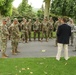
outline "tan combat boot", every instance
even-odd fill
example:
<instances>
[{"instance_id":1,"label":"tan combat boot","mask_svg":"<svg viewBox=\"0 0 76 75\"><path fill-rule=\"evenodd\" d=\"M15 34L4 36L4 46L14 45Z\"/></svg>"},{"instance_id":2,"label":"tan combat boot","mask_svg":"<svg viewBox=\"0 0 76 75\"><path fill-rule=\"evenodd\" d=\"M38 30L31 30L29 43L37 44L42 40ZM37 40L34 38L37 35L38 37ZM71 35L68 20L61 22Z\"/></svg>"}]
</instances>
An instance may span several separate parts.
<instances>
[{"instance_id":1,"label":"tan combat boot","mask_svg":"<svg viewBox=\"0 0 76 75\"><path fill-rule=\"evenodd\" d=\"M20 50L19 52L16 48L15 53L20 53Z\"/></svg>"},{"instance_id":2,"label":"tan combat boot","mask_svg":"<svg viewBox=\"0 0 76 75\"><path fill-rule=\"evenodd\" d=\"M2 58L7 58L7 55L4 53L2 53Z\"/></svg>"},{"instance_id":3,"label":"tan combat boot","mask_svg":"<svg viewBox=\"0 0 76 75\"><path fill-rule=\"evenodd\" d=\"M21 52L17 50L17 48L16 46L15 53L19 53Z\"/></svg>"},{"instance_id":4,"label":"tan combat boot","mask_svg":"<svg viewBox=\"0 0 76 75\"><path fill-rule=\"evenodd\" d=\"M16 54L15 50L12 50L12 55L16 55L17 53Z\"/></svg>"},{"instance_id":5,"label":"tan combat boot","mask_svg":"<svg viewBox=\"0 0 76 75\"><path fill-rule=\"evenodd\" d=\"M10 57L8 55L4 54L6 57Z\"/></svg>"},{"instance_id":6,"label":"tan combat boot","mask_svg":"<svg viewBox=\"0 0 76 75\"><path fill-rule=\"evenodd\" d=\"M48 39L46 39L46 42L48 42Z\"/></svg>"}]
</instances>

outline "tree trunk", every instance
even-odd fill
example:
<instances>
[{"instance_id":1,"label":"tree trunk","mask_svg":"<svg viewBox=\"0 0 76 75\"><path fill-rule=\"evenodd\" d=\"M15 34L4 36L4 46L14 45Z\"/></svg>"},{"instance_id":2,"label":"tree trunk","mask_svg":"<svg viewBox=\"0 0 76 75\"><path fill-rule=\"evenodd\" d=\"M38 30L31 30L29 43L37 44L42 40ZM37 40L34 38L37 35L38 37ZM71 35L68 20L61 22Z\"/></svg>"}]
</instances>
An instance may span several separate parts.
<instances>
[{"instance_id":1,"label":"tree trunk","mask_svg":"<svg viewBox=\"0 0 76 75\"><path fill-rule=\"evenodd\" d=\"M50 1L52 0L45 0L45 6L44 15L44 19L45 17L49 18L49 13Z\"/></svg>"},{"instance_id":2,"label":"tree trunk","mask_svg":"<svg viewBox=\"0 0 76 75\"><path fill-rule=\"evenodd\" d=\"M0 20L1 18L1 11L0 13Z\"/></svg>"}]
</instances>

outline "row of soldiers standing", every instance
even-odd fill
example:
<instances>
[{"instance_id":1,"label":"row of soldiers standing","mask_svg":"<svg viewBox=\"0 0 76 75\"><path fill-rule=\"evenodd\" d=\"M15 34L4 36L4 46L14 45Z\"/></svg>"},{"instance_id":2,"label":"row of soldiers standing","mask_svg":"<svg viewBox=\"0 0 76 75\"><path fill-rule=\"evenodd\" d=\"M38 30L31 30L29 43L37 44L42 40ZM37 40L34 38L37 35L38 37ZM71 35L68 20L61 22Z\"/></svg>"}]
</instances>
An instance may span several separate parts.
<instances>
[{"instance_id":1,"label":"row of soldiers standing","mask_svg":"<svg viewBox=\"0 0 76 75\"><path fill-rule=\"evenodd\" d=\"M31 41L32 35L31 36L32 32L32 28L33 26L34 40L36 40L37 35L38 37L38 41L43 41L43 38L45 37L46 41L48 41L48 38L51 37L53 37L53 24L54 22L51 17L49 21L48 22L47 18L44 18L44 19L41 23L38 18L36 20L33 24L30 18L28 22L27 21L24 17L23 20L19 25L20 30L22 34L21 36L22 40L26 42ZM51 35L52 36L50 36L50 35ZM45 35L45 36L44 36L44 35Z\"/></svg>"},{"instance_id":2,"label":"row of soldiers standing","mask_svg":"<svg viewBox=\"0 0 76 75\"><path fill-rule=\"evenodd\" d=\"M1 24L0 25L0 29L1 41L1 45L2 57L5 58L9 56L5 54L7 46L7 42L8 36L10 40L11 39L12 50L12 54L14 55L20 52L17 50L19 41L20 41L20 39L25 42L28 43L26 42L31 41L32 35L32 26L33 26L34 40L36 40L36 36L38 35L38 41L43 41L44 36L47 42L49 38L49 37L53 37L53 31L55 26L57 32L57 30L58 26L61 25L60 18L61 20L60 16L58 19L59 20L54 23L53 19L51 17L48 22L47 18L44 18L44 19L41 23L38 18L36 20L33 24L30 18L27 22L27 19L23 18L23 20L19 23L17 18L14 19L12 23L9 17L6 19L8 20L4 19L3 19ZM73 36L71 37L72 39L71 44L73 44ZM56 47L57 45L57 36L56 38ZM71 25L73 26L73 24L68 24Z\"/></svg>"},{"instance_id":3,"label":"row of soldiers standing","mask_svg":"<svg viewBox=\"0 0 76 75\"><path fill-rule=\"evenodd\" d=\"M14 19L12 23L11 22L10 18L8 17L7 19L3 19L0 26L0 31L1 35L0 33L1 37L1 46L2 58L6 58L9 56L5 53L6 51L8 38L11 39L12 53L14 55L20 52L17 50L18 46L18 44L20 40L21 39L26 42L28 42L28 37L30 42L31 41L31 37L32 27L32 23L30 18L28 22L27 21L24 17L23 20L21 23L19 23L17 18ZM44 36L44 34L47 42L48 40L48 38L51 31L52 33L53 29L53 21L51 17L49 21L47 21L47 18L44 18L44 19L41 24L39 21L39 19L36 19L36 20L33 25L34 36L34 40L36 40L36 35L38 35L38 41L43 41ZM43 36L40 35L41 33L42 35Z\"/></svg>"}]
</instances>

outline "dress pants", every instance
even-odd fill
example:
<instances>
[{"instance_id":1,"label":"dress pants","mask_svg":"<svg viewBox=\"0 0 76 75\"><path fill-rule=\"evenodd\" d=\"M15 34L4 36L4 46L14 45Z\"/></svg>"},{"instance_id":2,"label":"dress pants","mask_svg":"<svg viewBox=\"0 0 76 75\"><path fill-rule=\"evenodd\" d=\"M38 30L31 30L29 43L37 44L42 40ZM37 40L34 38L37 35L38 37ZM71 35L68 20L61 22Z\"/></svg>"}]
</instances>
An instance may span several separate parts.
<instances>
[{"instance_id":1,"label":"dress pants","mask_svg":"<svg viewBox=\"0 0 76 75\"><path fill-rule=\"evenodd\" d=\"M68 58L68 44L64 44L58 43L58 49L56 57L57 60L60 60L61 54L62 49L64 49L64 56L65 60L68 60L69 56Z\"/></svg>"}]
</instances>

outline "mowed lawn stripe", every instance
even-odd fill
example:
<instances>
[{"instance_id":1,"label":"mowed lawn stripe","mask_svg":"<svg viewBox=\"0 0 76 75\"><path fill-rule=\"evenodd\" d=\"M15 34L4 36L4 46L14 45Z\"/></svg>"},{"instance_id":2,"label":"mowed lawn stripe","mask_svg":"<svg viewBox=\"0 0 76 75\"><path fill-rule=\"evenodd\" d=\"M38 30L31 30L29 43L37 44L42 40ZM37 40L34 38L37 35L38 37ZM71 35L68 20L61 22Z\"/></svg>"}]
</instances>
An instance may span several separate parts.
<instances>
[{"instance_id":1,"label":"mowed lawn stripe","mask_svg":"<svg viewBox=\"0 0 76 75\"><path fill-rule=\"evenodd\" d=\"M61 59L62 60L58 61L53 57L49 58L14 58L4 59L0 59L0 75L76 75L76 57L72 57L67 61L63 59L65 58L61 58Z\"/></svg>"}]
</instances>

